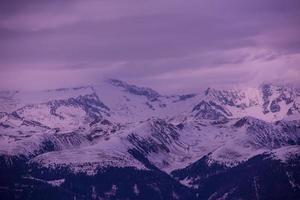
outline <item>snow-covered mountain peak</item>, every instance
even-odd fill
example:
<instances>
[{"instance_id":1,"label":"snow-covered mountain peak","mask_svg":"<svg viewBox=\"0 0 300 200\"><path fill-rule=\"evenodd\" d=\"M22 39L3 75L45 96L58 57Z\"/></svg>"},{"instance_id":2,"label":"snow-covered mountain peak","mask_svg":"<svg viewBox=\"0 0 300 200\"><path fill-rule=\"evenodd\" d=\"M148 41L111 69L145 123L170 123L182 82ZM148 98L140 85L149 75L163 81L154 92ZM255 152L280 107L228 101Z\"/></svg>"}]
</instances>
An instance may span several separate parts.
<instances>
[{"instance_id":1,"label":"snow-covered mountain peak","mask_svg":"<svg viewBox=\"0 0 300 200\"><path fill-rule=\"evenodd\" d=\"M116 87L120 87L124 89L126 91L132 94L137 95L141 95L147 97L150 101L154 101L158 99L157 98L161 96L159 93L150 88L144 87L139 87L135 85L129 84L125 82L115 79L111 79L107 80L109 83Z\"/></svg>"},{"instance_id":2,"label":"snow-covered mountain peak","mask_svg":"<svg viewBox=\"0 0 300 200\"><path fill-rule=\"evenodd\" d=\"M29 169L25 174L45 176L49 173L56 179L62 179L68 182L68 176L86 176L93 177L111 171L114 175L114 170L121 171L126 178L129 173L142 174L142 180L137 185L144 181L144 176L149 176L153 180L151 173L155 172L173 181L167 173L184 167L180 180L190 186L195 186L202 181L229 171L242 169L262 162L280 163L278 159L288 165L291 158L299 159L300 133L300 116L299 93L297 89L272 85L267 85L256 88L243 88L223 90L211 88L197 94L192 94L164 96L149 88L135 86L118 80L110 80L94 86L27 92L22 91L4 92L0 93L0 162L0 168L5 170L16 163L20 162ZM291 174L287 179L292 181Z\"/></svg>"}]
</instances>

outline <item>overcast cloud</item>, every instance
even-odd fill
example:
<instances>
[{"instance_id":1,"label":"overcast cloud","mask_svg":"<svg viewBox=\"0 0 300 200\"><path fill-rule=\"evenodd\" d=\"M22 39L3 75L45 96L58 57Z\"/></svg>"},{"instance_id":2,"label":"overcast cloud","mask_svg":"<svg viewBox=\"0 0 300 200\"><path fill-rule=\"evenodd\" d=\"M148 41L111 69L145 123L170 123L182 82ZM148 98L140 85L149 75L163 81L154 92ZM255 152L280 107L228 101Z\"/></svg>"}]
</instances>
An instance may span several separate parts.
<instances>
[{"instance_id":1,"label":"overcast cloud","mask_svg":"<svg viewBox=\"0 0 300 200\"><path fill-rule=\"evenodd\" d=\"M271 81L291 83L299 85L300 69L300 0L294 0L188 0L153 0L149 1L133 0L124 0L120 1L110 0L94 1L90 0L53 0L49 1L37 0L0 0L0 89L37 89L74 86L90 84L96 84L104 78L118 78L133 83L149 86L162 92L195 91L200 88L210 86L230 86L240 84L258 85L262 82Z\"/></svg>"}]
</instances>

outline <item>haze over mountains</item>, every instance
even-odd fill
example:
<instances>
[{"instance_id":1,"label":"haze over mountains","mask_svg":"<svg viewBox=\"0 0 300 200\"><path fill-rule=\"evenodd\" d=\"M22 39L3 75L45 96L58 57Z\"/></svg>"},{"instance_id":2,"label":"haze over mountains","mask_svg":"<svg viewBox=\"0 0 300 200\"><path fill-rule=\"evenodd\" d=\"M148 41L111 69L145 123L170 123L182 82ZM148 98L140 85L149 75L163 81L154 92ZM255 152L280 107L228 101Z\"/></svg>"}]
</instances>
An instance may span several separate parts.
<instances>
[{"instance_id":1,"label":"haze over mountains","mask_svg":"<svg viewBox=\"0 0 300 200\"><path fill-rule=\"evenodd\" d=\"M0 91L0 139L1 169L0 194L7 199L36 199L47 193L49 199L154 199L218 199L298 199L300 195L300 89L292 86L269 84L263 84L257 88L246 88L223 90L208 88L195 94L185 94L163 95L152 89L133 85L119 80L109 79L97 85L30 92L20 91Z\"/></svg>"}]
</instances>

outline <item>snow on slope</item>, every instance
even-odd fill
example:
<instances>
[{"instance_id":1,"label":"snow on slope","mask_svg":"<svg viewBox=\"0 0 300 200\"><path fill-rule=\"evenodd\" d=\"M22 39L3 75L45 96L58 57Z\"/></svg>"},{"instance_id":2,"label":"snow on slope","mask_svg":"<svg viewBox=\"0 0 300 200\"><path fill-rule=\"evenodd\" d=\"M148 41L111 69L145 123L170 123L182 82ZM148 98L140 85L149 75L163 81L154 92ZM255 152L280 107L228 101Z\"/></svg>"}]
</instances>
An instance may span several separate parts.
<instances>
[{"instance_id":1,"label":"snow on slope","mask_svg":"<svg viewBox=\"0 0 300 200\"><path fill-rule=\"evenodd\" d=\"M259 88L247 88L227 90L208 89L198 94L164 96L151 89L128 84L117 80L109 80L101 84L90 87L51 90L39 92L11 92L0 93L1 110L0 121L0 148L1 154L36 156L32 161L47 166L68 165L77 170L81 167L91 173L98 167L111 165L118 166L134 166L139 168L141 164L132 158L128 150L135 149L142 153L147 159L161 169L168 172L186 166L204 156L209 154L211 162L218 162L229 166L233 166L256 155L289 145L299 143L299 122L291 120L299 120L299 91L294 88L264 85ZM284 121L277 123L278 119Z\"/></svg>"},{"instance_id":2,"label":"snow on slope","mask_svg":"<svg viewBox=\"0 0 300 200\"><path fill-rule=\"evenodd\" d=\"M300 146L298 145L290 145L292 146L287 146L277 149L273 151L272 150L272 155L273 155L275 159L281 160L282 162L286 162L291 159L297 157L295 156L300 156Z\"/></svg>"},{"instance_id":3,"label":"snow on slope","mask_svg":"<svg viewBox=\"0 0 300 200\"><path fill-rule=\"evenodd\" d=\"M0 112L11 112L26 105L33 104L44 103L53 100L67 99L81 95L91 94L93 90L92 91L92 87L88 86L87 87L69 88L64 88L52 90L38 91L4 91L0 92Z\"/></svg>"},{"instance_id":4,"label":"snow on slope","mask_svg":"<svg viewBox=\"0 0 300 200\"><path fill-rule=\"evenodd\" d=\"M92 175L96 173L97 171L102 169L106 167L131 167L142 170L146 170L143 164L138 161L128 154L112 150L108 151L101 150L97 145L89 146L81 148L65 150L46 153L33 158L30 162L38 164L40 166L54 169L58 167L64 167L64 166L68 167L76 173L82 172L87 174Z\"/></svg>"},{"instance_id":5,"label":"snow on slope","mask_svg":"<svg viewBox=\"0 0 300 200\"><path fill-rule=\"evenodd\" d=\"M299 112L300 93L298 89L291 86L281 86L266 84L264 84L257 88L243 88L228 90L222 90L210 89L206 90L204 100L205 98L207 102L211 101L223 107L223 109L228 110L232 113L232 118L240 118L246 116L250 116L264 120L269 122L274 121L280 120L287 117L288 113L292 114L298 114Z\"/></svg>"},{"instance_id":6,"label":"snow on slope","mask_svg":"<svg viewBox=\"0 0 300 200\"><path fill-rule=\"evenodd\" d=\"M146 119L153 116L161 118L171 118L180 115L188 115L196 105L202 101L209 102L213 102L233 114L228 118L238 118L246 116L251 116L268 121L273 121L280 120L286 117L288 112L292 114L300 114L299 104L300 100L300 93L297 89L279 86L262 86L259 88L244 88L228 90L207 89L206 91L202 91L198 94L180 95L166 96L159 94L151 89L128 84L117 80L108 80L98 85L75 88L68 88L53 90L29 92L5 92L0 93L0 100L7 100L1 102L2 106L15 101L18 102L15 110L26 105L34 105L56 100L63 100L80 96L96 94L99 98L107 107L111 109L110 113L113 121L126 122L133 122ZM275 111L272 102L276 102ZM266 108L269 112L264 113ZM269 88L266 93L265 88ZM269 111L273 107L273 112ZM6 112L3 108L1 112ZM278 104L280 108L278 112Z\"/></svg>"},{"instance_id":7,"label":"snow on slope","mask_svg":"<svg viewBox=\"0 0 300 200\"><path fill-rule=\"evenodd\" d=\"M128 122L133 122L146 120L151 117L159 117L161 118L172 117L181 113L188 112L192 107L195 101L188 101L180 100L181 96L166 96L160 95L152 90L148 88L138 87L134 85L130 85L123 82L111 83L111 81L117 81L115 80L109 80L100 85L94 86L95 91L101 100L106 105L111 109L112 120L125 123Z\"/></svg>"},{"instance_id":8,"label":"snow on slope","mask_svg":"<svg viewBox=\"0 0 300 200\"><path fill-rule=\"evenodd\" d=\"M225 165L229 167L234 166L256 155L268 152L297 143L300 139L300 133L299 128L293 131L285 129L288 127L293 127L293 125L267 123L250 117L239 120L232 120L224 124L213 126L208 122L189 121L177 126L160 119L153 118L144 122L129 125L129 126L121 131L102 140L97 141L93 146L96 151L107 152L112 152L116 151L126 155L129 149L135 149L142 153L148 160L164 171L169 172L175 169L182 168L194 162L205 155L209 155L211 164L215 162ZM63 156L59 162L72 163L74 158L73 151L63 150ZM50 163L57 163L57 159L62 152L51 152L47 157ZM87 152L92 155L85 147L77 150L80 152ZM116 162L111 164L119 166ZM107 162L100 159L99 162ZM103 166L98 163L97 166ZM298 126L297 121L295 125Z\"/></svg>"}]
</instances>

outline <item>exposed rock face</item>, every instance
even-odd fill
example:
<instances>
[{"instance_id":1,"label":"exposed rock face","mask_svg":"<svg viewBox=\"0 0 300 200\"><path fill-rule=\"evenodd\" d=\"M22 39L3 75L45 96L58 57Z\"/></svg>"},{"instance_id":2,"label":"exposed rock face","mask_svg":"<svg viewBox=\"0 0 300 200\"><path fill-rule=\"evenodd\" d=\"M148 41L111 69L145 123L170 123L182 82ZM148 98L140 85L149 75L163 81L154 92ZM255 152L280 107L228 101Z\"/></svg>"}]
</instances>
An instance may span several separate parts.
<instances>
[{"instance_id":1,"label":"exposed rock face","mask_svg":"<svg viewBox=\"0 0 300 200\"><path fill-rule=\"evenodd\" d=\"M206 101L202 101L194 107L192 111L193 112L195 117L198 118L213 120L220 120L225 119L228 117L232 116L233 115L229 112L231 111L226 110L221 106L211 101L207 102Z\"/></svg>"},{"instance_id":2,"label":"exposed rock face","mask_svg":"<svg viewBox=\"0 0 300 200\"><path fill-rule=\"evenodd\" d=\"M126 91L132 94L137 95L146 96L150 101L154 101L157 100L158 97L160 97L160 94L157 92L149 88L144 87L140 87L133 85L128 84L119 80L113 79L112 79L108 81L113 85L117 87L121 87L122 88Z\"/></svg>"},{"instance_id":3,"label":"exposed rock face","mask_svg":"<svg viewBox=\"0 0 300 200\"><path fill-rule=\"evenodd\" d=\"M263 84L265 85L262 85L261 90L262 88L263 105L264 111L262 112L267 113L269 112L268 107L270 102L269 97L272 95L271 86L267 84Z\"/></svg>"},{"instance_id":4,"label":"exposed rock face","mask_svg":"<svg viewBox=\"0 0 300 200\"><path fill-rule=\"evenodd\" d=\"M271 103L270 107L270 111L274 113L277 112L281 111L280 110L280 106L277 101L273 100Z\"/></svg>"},{"instance_id":5,"label":"exposed rock face","mask_svg":"<svg viewBox=\"0 0 300 200\"><path fill-rule=\"evenodd\" d=\"M210 88L197 94L189 94L165 96L149 88L135 86L118 80L108 80L103 85L42 91L34 93L12 92L0 92L0 196L6 199L92 199L274 199L300 199L299 169L300 141L300 93L297 88L265 84L257 88L249 88L222 90Z\"/></svg>"}]
</instances>

